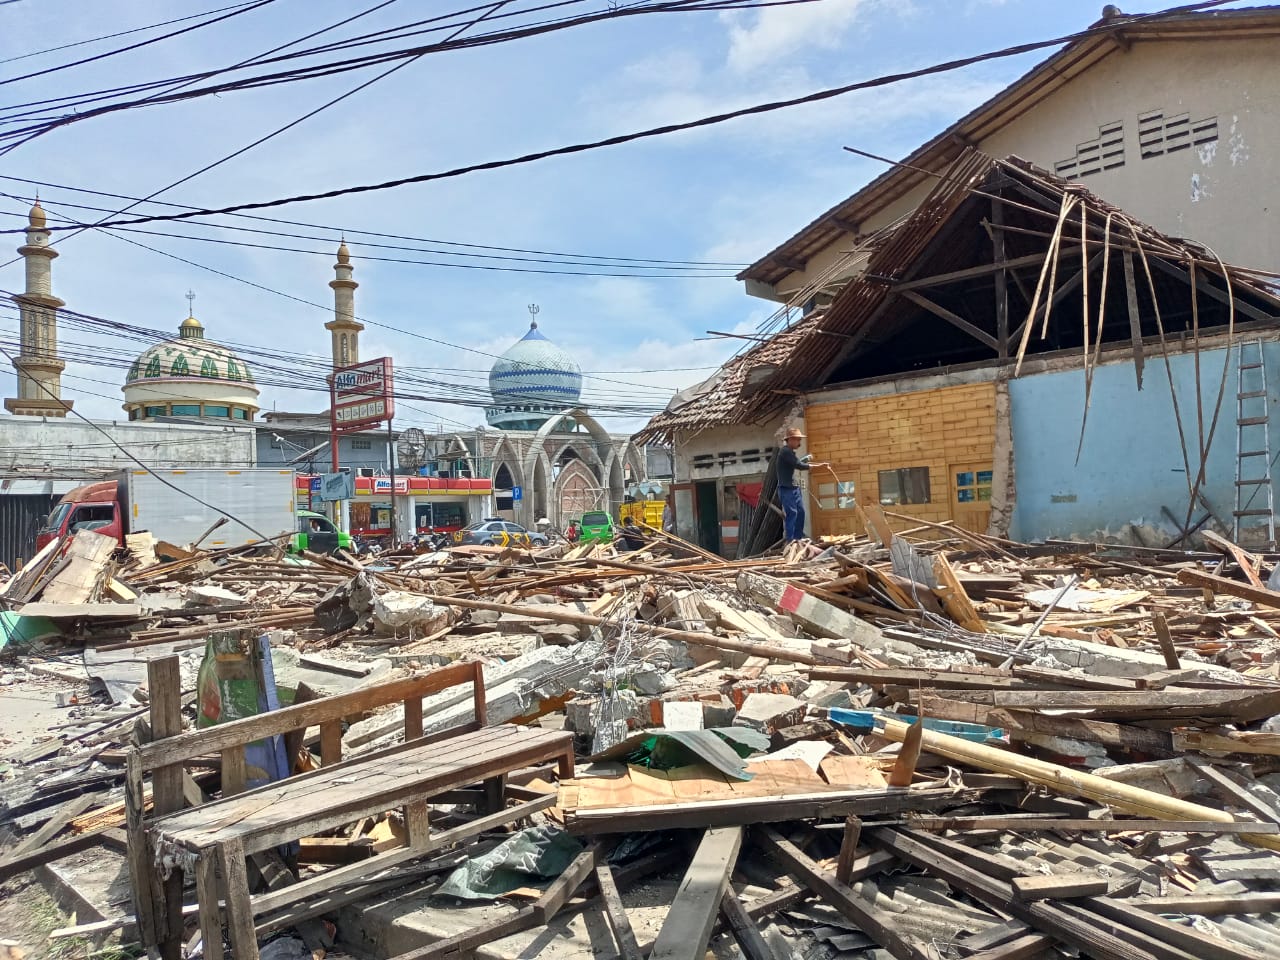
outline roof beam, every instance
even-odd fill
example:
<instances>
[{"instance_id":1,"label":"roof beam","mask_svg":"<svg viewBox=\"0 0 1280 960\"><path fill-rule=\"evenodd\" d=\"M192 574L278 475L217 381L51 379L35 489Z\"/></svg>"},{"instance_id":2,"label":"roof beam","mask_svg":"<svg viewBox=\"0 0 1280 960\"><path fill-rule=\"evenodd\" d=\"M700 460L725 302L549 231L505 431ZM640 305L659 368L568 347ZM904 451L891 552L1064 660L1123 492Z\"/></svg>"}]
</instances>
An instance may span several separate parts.
<instances>
[{"instance_id":1,"label":"roof beam","mask_svg":"<svg viewBox=\"0 0 1280 960\"><path fill-rule=\"evenodd\" d=\"M891 288L895 293L904 293L912 290L937 286L974 278L987 276L1008 269L1016 269L1022 267L1043 264L1046 254L1040 253L1007 260L1002 263L992 263L893 284ZM1061 257L1079 256L1080 248L1062 248Z\"/></svg>"},{"instance_id":2,"label":"roof beam","mask_svg":"<svg viewBox=\"0 0 1280 960\"><path fill-rule=\"evenodd\" d=\"M1212 285L1203 271L1196 271L1196 288L1223 304L1229 304L1233 298L1236 311L1254 320L1275 323L1278 314L1269 314L1245 302L1238 296L1232 298L1224 291ZM1161 270L1177 278L1190 283L1190 272L1158 257L1148 257L1149 262Z\"/></svg>"},{"instance_id":3,"label":"roof beam","mask_svg":"<svg viewBox=\"0 0 1280 960\"><path fill-rule=\"evenodd\" d=\"M830 225L851 235L856 239L861 236L861 223L838 216L833 216L827 219Z\"/></svg>"},{"instance_id":4,"label":"roof beam","mask_svg":"<svg viewBox=\"0 0 1280 960\"><path fill-rule=\"evenodd\" d=\"M995 337L951 311L933 302L913 291L905 291L900 293L904 298L940 318L945 320L997 352L1000 346Z\"/></svg>"},{"instance_id":5,"label":"roof beam","mask_svg":"<svg viewBox=\"0 0 1280 960\"><path fill-rule=\"evenodd\" d=\"M1039 321L1047 311L1055 307L1064 299L1079 287L1083 281L1101 260L1103 256L1103 251L1099 250L1089 260L1085 266L1062 284L1048 301L1040 304L1034 315L1023 320L1009 336L1010 343L1020 340L1024 328L1028 322L1033 324Z\"/></svg>"},{"instance_id":6,"label":"roof beam","mask_svg":"<svg viewBox=\"0 0 1280 960\"><path fill-rule=\"evenodd\" d=\"M770 258L775 265L794 272L803 272L806 268L807 264L807 260L787 256L775 255Z\"/></svg>"}]
</instances>

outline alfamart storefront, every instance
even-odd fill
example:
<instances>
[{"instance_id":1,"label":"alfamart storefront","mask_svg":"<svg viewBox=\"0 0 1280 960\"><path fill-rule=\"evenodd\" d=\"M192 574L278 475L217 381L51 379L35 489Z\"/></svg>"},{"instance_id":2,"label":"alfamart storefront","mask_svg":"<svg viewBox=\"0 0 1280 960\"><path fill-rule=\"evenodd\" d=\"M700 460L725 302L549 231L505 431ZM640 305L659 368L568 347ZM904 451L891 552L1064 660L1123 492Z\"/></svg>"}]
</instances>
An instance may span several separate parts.
<instances>
[{"instance_id":1,"label":"alfamart storefront","mask_svg":"<svg viewBox=\"0 0 1280 960\"><path fill-rule=\"evenodd\" d=\"M475 520L491 515L493 487L488 479L423 477L395 477L396 508L403 521L411 521L415 532L425 533L429 530L452 532ZM388 536L391 530L392 489L390 477L356 477L355 496L349 503L350 534L371 537ZM326 506L319 497L321 477L300 475L296 478L298 509L325 511Z\"/></svg>"}]
</instances>

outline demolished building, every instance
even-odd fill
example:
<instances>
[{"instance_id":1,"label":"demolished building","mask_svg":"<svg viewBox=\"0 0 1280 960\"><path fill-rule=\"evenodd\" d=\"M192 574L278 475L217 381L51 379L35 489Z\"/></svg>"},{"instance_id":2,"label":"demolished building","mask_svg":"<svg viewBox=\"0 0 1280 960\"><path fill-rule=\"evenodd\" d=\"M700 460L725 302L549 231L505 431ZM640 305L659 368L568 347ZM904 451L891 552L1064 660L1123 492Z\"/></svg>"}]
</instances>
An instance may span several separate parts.
<instances>
[{"instance_id":1,"label":"demolished building","mask_svg":"<svg viewBox=\"0 0 1280 960\"><path fill-rule=\"evenodd\" d=\"M1015 158L997 160L971 149L939 179L932 193L912 214L853 249L863 267L832 298L729 361L717 375L652 419L639 439L662 437L677 449L686 519L718 504L731 486L757 496L782 428L804 426L814 458L832 464L808 477L813 535L865 532L858 506L874 502L910 521L946 522L1019 539L1069 537L1163 544L1206 513L1242 537L1272 541L1269 419L1280 358L1280 303L1270 273L1225 264L1206 247L1162 234L1088 191Z\"/></svg>"}]
</instances>

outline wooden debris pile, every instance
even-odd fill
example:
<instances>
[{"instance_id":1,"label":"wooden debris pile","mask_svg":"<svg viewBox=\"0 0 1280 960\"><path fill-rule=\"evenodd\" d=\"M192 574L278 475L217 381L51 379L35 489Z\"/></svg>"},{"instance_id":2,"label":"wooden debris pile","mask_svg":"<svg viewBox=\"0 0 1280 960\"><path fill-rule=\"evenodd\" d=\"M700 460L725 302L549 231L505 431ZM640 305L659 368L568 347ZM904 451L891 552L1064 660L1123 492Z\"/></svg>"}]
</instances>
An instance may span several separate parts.
<instances>
[{"instance_id":1,"label":"wooden debris pile","mask_svg":"<svg viewBox=\"0 0 1280 960\"><path fill-rule=\"evenodd\" d=\"M197 551L172 559L115 556L74 577L97 585L80 603L139 608L125 618L71 617L65 642L92 658L199 657L211 632L271 633L277 669L320 671L294 687L295 702L417 676L435 665L470 661L484 664L484 723L564 728L574 733L580 761L571 779L544 765L433 797L426 816L457 841L415 851L408 821L396 811L308 835L276 884L304 883L321 909L265 911L255 920L263 937L326 915L354 943L386 902L421 902L419 945L399 959L469 955L556 956L560 932L623 957L745 957L1048 958L1065 951L1103 960L1257 960L1280 953L1280 592L1268 586L1276 561L1210 536L1202 552L1064 542L1024 545L933 523L894 534L878 509L867 520L876 537L789 546L785 553L728 561L653 530L642 551L592 544L530 551L477 547L354 558ZM0 881L89 848L120 846L127 758L133 745L176 732L156 719L146 683L133 702L93 711L14 757L16 776L0 784L0 809L24 844L0 863ZM430 737L465 721L466 698L443 692L306 731L288 745L295 774L389 750L407 728ZM430 917L453 909L458 865L527 840L530 829L569 852L562 865L494 897L504 906L464 932ZM226 795L227 769L217 755L184 760L187 802ZM20 603L54 587L72 567L51 556L6 589ZM193 725L200 706L185 677L161 699ZM117 907L101 918L114 936L138 936L131 915Z\"/></svg>"}]
</instances>

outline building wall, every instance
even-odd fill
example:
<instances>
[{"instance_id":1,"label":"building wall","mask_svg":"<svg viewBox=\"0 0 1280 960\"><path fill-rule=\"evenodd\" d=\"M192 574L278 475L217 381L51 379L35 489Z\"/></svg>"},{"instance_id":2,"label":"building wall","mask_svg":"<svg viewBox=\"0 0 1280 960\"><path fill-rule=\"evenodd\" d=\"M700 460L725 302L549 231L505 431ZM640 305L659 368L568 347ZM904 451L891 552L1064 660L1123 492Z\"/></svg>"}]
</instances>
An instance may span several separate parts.
<instances>
[{"instance_id":1,"label":"building wall","mask_svg":"<svg viewBox=\"0 0 1280 960\"><path fill-rule=\"evenodd\" d=\"M1123 540L1161 546L1176 535L1177 526L1161 513L1165 505L1182 524L1188 507L1188 486L1168 375L1160 356L1148 354L1142 391L1137 389L1133 362L1119 362L1095 368L1092 397L1080 460L1075 462L1084 405L1084 373L1079 369L1023 376L1010 382L1017 501L1010 535L1021 540L1049 537ZM1217 516L1229 525L1235 505L1236 439L1236 354L1229 358L1224 399L1210 450L1204 494ZM1193 354L1176 354L1169 358L1193 475L1199 466L1195 390L1196 372ZM1222 347L1202 352L1200 362L1204 430L1208 432L1227 353ZM1269 378L1268 410L1273 430L1280 388L1280 342L1266 342L1264 349ZM1205 511L1198 504L1193 517L1198 520ZM1253 506L1265 506L1262 494ZM1270 439L1274 451L1277 439L1273 431Z\"/></svg>"},{"instance_id":2,"label":"building wall","mask_svg":"<svg viewBox=\"0 0 1280 960\"><path fill-rule=\"evenodd\" d=\"M330 440L329 430L284 430L265 427L258 431L256 441L258 461L263 466L286 465L300 454ZM385 474L389 469L385 431L367 434L347 434L339 437L339 465L349 469L370 468ZM304 471L313 468L316 472L327 473L331 470L332 452L327 446L310 459L294 465ZM276 439L276 434L284 438L284 444Z\"/></svg>"},{"instance_id":3,"label":"building wall","mask_svg":"<svg viewBox=\"0 0 1280 960\"><path fill-rule=\"evenodd\" d=\"M809 396L805 412L808 451L816 462L829 462L834 472L819 468L809 472L807 501L813 536L864 533L851 497L861 504L882 502L880 472L916 467L928 468L930 502L914 504L884 504L884 509L931 522L953 520L970 529L986 530L987 500L977 497L977 483L962 489L974 496L962 502L955 474L992 470L995 441L995 386L990 381L905 393L825 401L821 394ZM894 526L901 530L911 523L890 518ZM853 490L837 488L836 483L854 483ZM895 389L890 383L880 389Z\"/></svg>"},{"instance_id":4,"label":"building wall","mask_svg":"<svg viewBox=\"0 0 1280 960\"><path fill-rule=\"evenodd\" d=\"M1115 52L976 146L997 158L1015 154L1053 172L1057 163L1076 157L1078 149L1099 138L1101 126L1122 122L1123 165L1081 176L1066 169L1059 175L1082 184L1106 200L1171 235L1193 238L1210 246L1229 263L1280 270L1280 215L1266 199L1280 191L1280 168L1273 161L1280 148L1280 64L1273 40L1220 39L1197 41L1144 41ZM1217 141L1144 158L1141 139L1158 140L1157 134L1140 137L1139 116L1160 110L1167 120L1187 113L1190 124L1216 119ZM779 294L793 293L821 275L852 242L843 236L778 285ZM914 209L937 183L930 179L861 224L864 234L879 229Z\"/></svg>"},{"instance_id":5,"label":"building wall","mask_svg":"<svg viewBox=\"0 0 1280 960\"><path fill-rule=\"evenodd\" d=\"M106 435L80 419L0 417L0 472L43 470L56 476L83 475L83 471L136 465L113 444L114 440L149 467L244 467L256 465L255 431L251 427L187 425L118 421L96 422Z\"/></svg>"}]
</instances>

